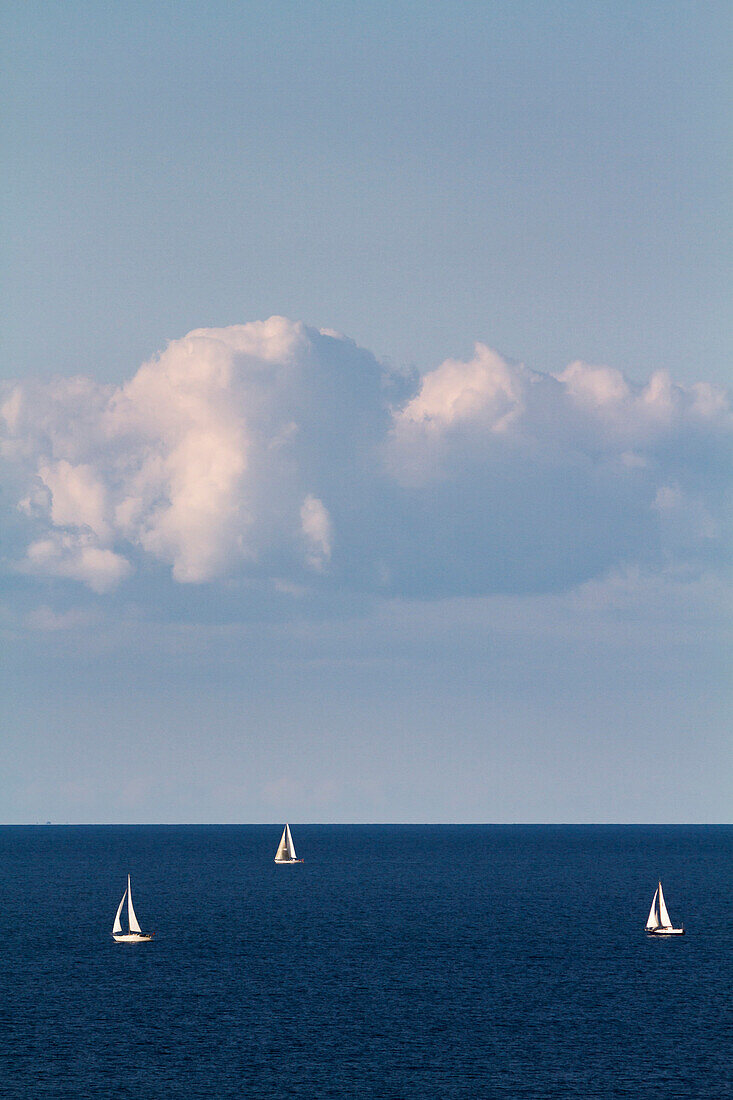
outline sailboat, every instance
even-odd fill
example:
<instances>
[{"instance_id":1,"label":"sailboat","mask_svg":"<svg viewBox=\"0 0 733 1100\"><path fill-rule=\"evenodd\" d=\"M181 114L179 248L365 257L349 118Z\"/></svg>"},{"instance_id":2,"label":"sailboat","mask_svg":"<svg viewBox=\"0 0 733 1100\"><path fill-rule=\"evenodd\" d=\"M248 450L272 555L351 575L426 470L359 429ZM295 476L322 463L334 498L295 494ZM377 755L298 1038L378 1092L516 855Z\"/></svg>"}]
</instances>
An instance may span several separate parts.
<instances>
[{"instance_id":1,"label":"sailboat","mask_svg":"<svg viewBox=\"0 0 733 1100\"><path fill-rule=\"evenodd\" d=\"M297 858L293 841L289 826L286 822L274 859L275 863L284 864L300 863L304 861Z\"/></svg>"},{"instance_id":2,"label":"sailboat","mask_svg":"<svg viewBox=\"0 0 733 1100\"><path fill-rule=\"evenodd\" d=\"M684 927L677 928L673 927L668 913L660 880L654 896L646 925L646 930L649 934L660 935L679 935L684 934Z\"/></svg>"},{"instance_id":3,"label":"sailboat","mask_svg":"<svg viewBox=\"0 0 733 1100\"><path fill-rule=\"evenodd\" d=\"M112 935L115 941L131 943L148 941L152 939L154 934L142 932L133 907L129 873L126 888L118 907L112 931ZM129 929L128 933L122 932L121 915L125 898L127 898L127 910Z\"/></svg>"}]
</instances>

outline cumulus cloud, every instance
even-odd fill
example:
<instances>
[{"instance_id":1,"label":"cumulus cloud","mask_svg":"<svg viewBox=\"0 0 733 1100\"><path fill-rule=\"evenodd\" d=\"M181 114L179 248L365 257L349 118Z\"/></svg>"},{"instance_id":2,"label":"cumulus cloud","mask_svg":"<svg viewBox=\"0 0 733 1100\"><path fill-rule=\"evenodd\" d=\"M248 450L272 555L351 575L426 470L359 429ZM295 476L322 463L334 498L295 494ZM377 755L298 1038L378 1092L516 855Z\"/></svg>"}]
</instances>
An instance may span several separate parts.
<instances>
[{"instance_id":1,"label":"cumulus cloud","mask_svg":"<svg viewBox=\"0 0 733 1100\"><path fill-rule=\"evenodd\" d=\"M308 563L314 568L322 570L331 556L332 526L329 514L321 501L312 495L308 495L301 506L300 513L303 532L309 544L309 550L307 556Z\"/></svg>"},{"instance_id":2,"label":"cumulus cloud","mask_svg":"<svg viewBox=\"0 0 733 1100\"><path fill-rule=\"evenodd\" d=\"M221 329L198 329L171 343L121 387L103 386L86 377L10 385L1 403L2 451L9 472L5 491L26 528L14 566L31 573L80 580L97 592L108 592L153 560L170 568L174 581L201 584L241 571L263 580L281 593L328 587L424 596L568 588L618 567L686 562L717 564L725 554L731 416L727 395L707 383L681 388L663 373L637 385L613 368L574 362L555 377L511 362L481 343L468 361L448 360L412 383L389 372L369 353L338 333L277 318Z\"/></svg>"},{"instance_id":3,"label":"cumulus cloud","mask_svg":"<svg viewBox=\"0 0 733 1100\"><path fill-rule=\"evenodd\" d=\"M84 580L98 591L112 586L131 572L131 559L148 556L169 565L177 582L206 582L242 565L260 568L267 559L277 559L280 572L323 571L331 555L332 527L324 492L338 501L344 495L339 474L348 470L354 478L388 416L380 381L383 371L374 358L345 338L324 334L275 316L267 321L221 329L196 330L175 341L119 388L99 386L89 379L58 380L48 385L20 384L10 388L2 407L5 457L24 471L27 486L17 505L45 531L27 551L25 566L30 570Z\"/></svg>"},{"instance_id":4,"label":"cumulus cloud","mask_svg":"<svg viewBox=\"0 0 733 1100\"><path fill-rule=\"evenodd\" d=\"M39 465L38 474L40 480L49 492L48 500L51 520L55 527L67 527L88 528L103 545L111 538L111 530L106 518L107 506L107 495L106 488L93 468L87 464L73 466L64 459L44 465Z\"/></svg>"},{"instance_id":5,"label":"cumulus cloud","mask_svg":"<svg viewBox=\"0 0 733 1100\"><path fill-rule=\"evenodd\" d=\"M94 591L101 594L111 591L131 572L130 563L120 555L96 545L84 535L65 532L53 532L47 537L30 543L24 565L28 572L72 579L84 582Z\"/></svg>"},{"instance_id":6,"label":"cumulus cloud","mask_svg":"<svg viewBox=\"0 0 733 1100\"><path fill-rule=\"evenodd\" d=\"M489 431L503 431L522 412L522 389L520 377L495 351L480 343L476 345L474 358L468 362L448 360L424 378L418 392L397 415L397 423L402 425L415 424L439 431L453 425L459 426L479 420Z\"/></svg>"},{"instance_id":7,"label":"cumulus cloud","mask_svg":"<svg viewBox=\"0 0 733 1100\"><path fill-rule=\"evenodd\" d=\"M731 418L727 396L709 386L676 387L665 374L655 374L644 386L633 383L611 368L575 362L556 377L508 362L479 343L469 362L447 362L422 380L414 397L394 413L387 451L390 472L401 488L411 530L421 532L421 570L416 570L405 545L395 566L396 587L414 594L537 590L568 587L617 567L636 563L651 566L678 560L713 563L724 559L726 543L722 518L729 486ZM675 486L675 519L659 505L669 484Z\"/></svg>"}]
</instances>

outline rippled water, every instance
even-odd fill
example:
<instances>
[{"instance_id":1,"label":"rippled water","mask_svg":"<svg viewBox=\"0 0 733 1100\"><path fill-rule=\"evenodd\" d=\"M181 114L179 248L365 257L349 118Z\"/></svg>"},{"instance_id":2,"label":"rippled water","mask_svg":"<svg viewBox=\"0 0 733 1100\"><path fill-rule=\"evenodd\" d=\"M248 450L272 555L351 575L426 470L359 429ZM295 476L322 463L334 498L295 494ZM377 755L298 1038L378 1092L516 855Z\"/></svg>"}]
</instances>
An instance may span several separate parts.
<instances>
[{"instance_id":1,"label":"rippled water","mask_svg":"<svg viewBox=\"0 0 733 1100\"><path fill-rule=\"evenodd\" d=\"M733 828L725 827L316 826L292 825L302 865L278 867L271 861L283 826L4 827L0 829L2 981L8 988L0 1006L0 1095L9 1098L289 1098L360 1097L410 1098L699 1097L731 1097ZM115 945L109 933L129 869L140 924L158 932L152 944ZM687 927L686 936L669 940L646 937L643 927L659 875L673 920Z\"/></svg>"}]
</instances>

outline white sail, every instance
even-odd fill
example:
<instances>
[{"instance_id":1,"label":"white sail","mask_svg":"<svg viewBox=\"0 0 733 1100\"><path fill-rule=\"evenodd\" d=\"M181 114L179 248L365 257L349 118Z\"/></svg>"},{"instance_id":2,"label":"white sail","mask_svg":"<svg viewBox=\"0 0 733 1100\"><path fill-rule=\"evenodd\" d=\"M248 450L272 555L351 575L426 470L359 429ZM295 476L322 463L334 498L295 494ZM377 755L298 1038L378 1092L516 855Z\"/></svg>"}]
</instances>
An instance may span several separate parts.
<instances>
[{"instance_id":1,"label":"white sail","mask_svg":"<svg viewBox=\"0 0 733 1100\"><path fill-rule=\"evenodd\" d=\"M128 902L128 914L129 928L130 932L139 933L143 932L137 920L133 906L132 899L130 881L130 877L128 874L128 886L127 890Z\"/></svg>"},{"instance_id":2,"label":"white sail","mask_svg":"<svg viewBox=\"0 0 733 1100\"><path fill-rule=\"evenodd\" d=\"M656 908L659 889L658 888L655 892L648 918L646 925L646 930L653 930L660 926L657 917L657 913Z\"/></svg>"},{"instance_id":3,"label":"white sail","mask_svg":"<svg viewBox=\"0 0 733 1100\"><path fill-rule=\"evenodd\" d=\"M112 932L113 935L122 932L121 921L121 913L127 893L126 889L119 904L116 914Z\"/></svg>"},{"instance_id":4,"label":"white sail","mask_svg":"<svg viewBox=\"0 0 733 1100\"><path fill-rule=\"evenodd\" d=\"M286 825L283 830L283 833L275 855L275 860L282 860L288 858L287 849L287 838L288 826Z\"/></svg>"},{"instance_id":5,"label":"white sail","mask_svg":"<svg viewBox=\"0 0 733 1100\"><path fill-rule=\"evenodd\" d=\"M659 914L660 918L659 923L662 928L670 928L672 925L666 906L662 888L661 881L658 886L659 904Z\"/></svg>"},{"instance_id":6,"label":"white sail","mask_svg":"<svg viewBox=\"0 0 733 1100\"><path fill-rule=\"evenodd\" d=\"M296 854L292 837L289 826L289 824L286 824L287 844L288 854L290 859L295 860L296 858Z\"/></svg>"}]
</instances>

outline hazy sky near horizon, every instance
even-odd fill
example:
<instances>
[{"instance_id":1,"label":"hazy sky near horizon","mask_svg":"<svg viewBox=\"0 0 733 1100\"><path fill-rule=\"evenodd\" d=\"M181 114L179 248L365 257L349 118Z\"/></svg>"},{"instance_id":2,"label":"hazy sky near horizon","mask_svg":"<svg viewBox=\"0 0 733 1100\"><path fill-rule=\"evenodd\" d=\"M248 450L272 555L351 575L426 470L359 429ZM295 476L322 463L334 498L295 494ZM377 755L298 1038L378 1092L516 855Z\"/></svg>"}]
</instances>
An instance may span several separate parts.
<instances>
[{"instance_id":1,"label":"hazy sky near horizon","mask_svg":"<svg viewBox=\"0 0 733 1100\"><path fill-rule=\"evenodd\" d=\"M730 386L728 132L730 9L718 3L270 4L70 3L16 5L4 11L4 139L10 172L4 205L7 284L2 320L0 524L3 737L0 742L0 821L730 821Z\"/></svg>"}]
</instances>

